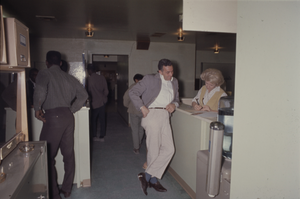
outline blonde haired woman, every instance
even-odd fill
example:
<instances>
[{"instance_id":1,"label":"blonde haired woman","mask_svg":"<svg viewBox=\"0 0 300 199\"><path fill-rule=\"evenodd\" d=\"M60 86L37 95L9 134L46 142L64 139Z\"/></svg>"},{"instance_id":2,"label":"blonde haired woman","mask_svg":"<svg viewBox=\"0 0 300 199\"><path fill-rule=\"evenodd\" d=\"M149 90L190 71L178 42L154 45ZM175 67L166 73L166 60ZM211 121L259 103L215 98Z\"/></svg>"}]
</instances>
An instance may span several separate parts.
<instances>
[{"instance_id":1,"label":"blonde haired woman","mask_svg":"<svg viewBox=\"0 0 300 199\"><path fill-rule=\"evenodd\" d=\"M202 111L210 111L217 112L219 99L224 96L228 96L225 92L220 86L224 83L224 79L222 74L219 70L211 68L207 68L200 76L201 80L205 81L205 85L199 90L197 94L192 101L192 105L195 110Z\"/></svg>"}]
</instances>

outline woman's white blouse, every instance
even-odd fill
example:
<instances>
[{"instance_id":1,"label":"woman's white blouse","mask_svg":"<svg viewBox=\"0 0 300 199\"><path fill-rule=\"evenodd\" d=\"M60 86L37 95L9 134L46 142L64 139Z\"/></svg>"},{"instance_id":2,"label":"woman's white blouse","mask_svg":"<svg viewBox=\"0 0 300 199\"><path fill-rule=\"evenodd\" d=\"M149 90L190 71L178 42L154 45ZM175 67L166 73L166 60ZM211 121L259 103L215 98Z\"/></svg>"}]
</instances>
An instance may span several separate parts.
<instances>
[{"instance_id":1,"label":"woman's white blouse","mask_svg":"<svg viewBox=\"0 0 300 199\"><path fill-rule=\"evenodd\" d=\"M207 89L204 96L204 97L202 102L203 102L204 105L208 104L207 103L216 92L220 91L220 86L218 86L216 87L209 92L208 91ZM200 99L200 95L203 87L201 87L201 88L198 92L197 94L192 101L193 102L197 102L196 99L198 99L200 104L200 100L201 100L203 99ZM221 97L226 96L228 95L224 92L221 96Z\"/></svg>"}]
</instances>

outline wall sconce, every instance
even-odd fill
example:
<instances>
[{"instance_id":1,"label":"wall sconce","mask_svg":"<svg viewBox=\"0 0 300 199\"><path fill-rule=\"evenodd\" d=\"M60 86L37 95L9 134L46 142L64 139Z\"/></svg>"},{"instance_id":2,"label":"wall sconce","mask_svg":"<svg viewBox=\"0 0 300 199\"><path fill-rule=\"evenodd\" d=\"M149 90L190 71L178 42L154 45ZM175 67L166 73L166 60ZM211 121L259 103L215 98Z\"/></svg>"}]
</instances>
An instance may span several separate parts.
<instances>
[{"instance_id":1,"label":"wall sconce","mask_svg":"<svg viewBox=\"0 0 300 199\"><path fill-rule=\"evenodd\" d=\"M179 30L178 37L178 41L184 41L183 32L181 28Z\"/></svg>"},{"instance_id":2,"label":"wall sconce","mask_svg":"<svg viewBox=\"0 0 300 199\"><path fill-rule=\"evenodd\" d=\"M183 14L179 15L179 25L180 29L179 27L178 39L177 37L178 41L184 41L183 33L182 26L182 15Z\"/></svg>"},{"instance_id":3,"label":"wall sconce","mask_svg":"<svg viewBox=\"0 0 300 199\"><path fill-rule=\"evenodd\" d=\"M221 47L220 48L216 42L214 49L214 54L218 54L220 51L219 50Z\"/></svg>"},{"instance_id":4,"label":"wall sconce","mask_svg":"<svg viewBox=\"0 0 300 199\"><path fill-rule=\"evenodd\" d=\"M92 30L91 25L92 24L88 24L87 32L85 32L86 37L93 37L94 33Z\"/></svg>"},{"instance_id":5,"label":"wall sconce","mask_svg":"<svg viewBox=\"0 0 300 199\"><path fill-rule=\"evenodd\" d=\"M104 58L109 58L109 55L104 55Z\"/></svg>"}]
</instances>

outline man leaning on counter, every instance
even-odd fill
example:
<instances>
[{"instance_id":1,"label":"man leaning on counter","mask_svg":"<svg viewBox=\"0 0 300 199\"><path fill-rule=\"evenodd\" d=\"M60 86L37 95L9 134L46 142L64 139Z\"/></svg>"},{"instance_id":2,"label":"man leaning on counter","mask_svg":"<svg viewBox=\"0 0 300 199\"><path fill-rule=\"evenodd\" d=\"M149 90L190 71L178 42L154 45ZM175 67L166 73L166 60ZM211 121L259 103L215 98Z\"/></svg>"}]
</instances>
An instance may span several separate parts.
<instances>
[{"instance_id":1,"label":"man leaning on counter","mask_svg":"<svg viewBox=\"0 0 300 199\"><path fill-rule=\"evenodd\" d=\"M147 162L148 166L145 171L138 174L142 189L145 195L147 195L148 184L151 189L153 187L156 191L163 192L168 191L159 182L157 178L161 179L162 176L174 153L174 145L170 123L170 114L178 107L179 103L178 83L177 79L173 77L173 65L169 59L161 59L158 64L158 74L147 75L129 90L129 95L137 110L141 110L143 116L141 124L145 131L147 137L146 142L148 151L147 156Z\"/></svg>"}]
</instances>

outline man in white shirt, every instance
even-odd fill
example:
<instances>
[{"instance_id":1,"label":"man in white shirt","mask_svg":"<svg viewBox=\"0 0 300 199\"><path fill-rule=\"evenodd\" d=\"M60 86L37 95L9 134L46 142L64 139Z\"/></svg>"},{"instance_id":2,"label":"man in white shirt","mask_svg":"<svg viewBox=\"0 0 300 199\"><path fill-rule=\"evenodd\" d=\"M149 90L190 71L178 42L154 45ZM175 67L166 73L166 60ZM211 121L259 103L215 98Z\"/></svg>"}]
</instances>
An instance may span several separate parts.
<instances>
[{"instance_id":1,"label":"man in white shirt","mask_svg":"<svg viewBox=\"0 0 300 199\"><path fill-rule=\"evenodd\" d=\"M141 125L145 130L147 138L146 141L148 151L147 156L147 162L148 166L145 172L138 173L138 177L140 181L143 192L147 195L148 183L150 188L153 187L156 191L163 192L168 191L158 182L157 178L161 179L162 176L174 153L174 146L170 122L170 114L175 111L176 107L178 107L179 103L178 82L176 78L173 78L173 66L170 60L166 59L160 60L158 65L159 73L150 75L147 75L133 87L129 90L129 95L133 103L137 109L141 110L143 117Z\"/></svg>"}]
</instances>

